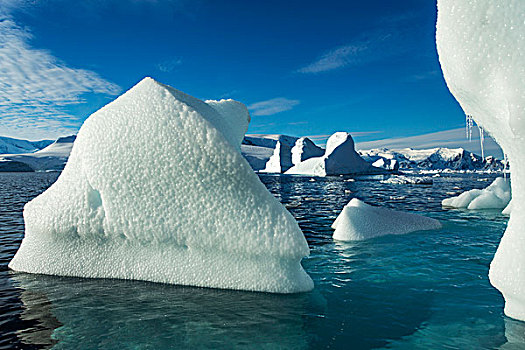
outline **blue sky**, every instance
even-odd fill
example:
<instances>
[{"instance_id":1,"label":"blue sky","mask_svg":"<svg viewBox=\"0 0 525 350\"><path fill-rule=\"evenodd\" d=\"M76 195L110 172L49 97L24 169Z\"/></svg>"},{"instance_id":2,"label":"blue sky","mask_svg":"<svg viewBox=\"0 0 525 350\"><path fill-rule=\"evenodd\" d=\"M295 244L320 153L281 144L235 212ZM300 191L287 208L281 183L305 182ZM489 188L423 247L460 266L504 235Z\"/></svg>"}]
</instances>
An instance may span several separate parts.
<instances>
[{"instance_id":1,"label":"blue sky","mask_svg":"<svg viewBox=\"0 0 525 350\"><path fill-rule=\"evenodd\" d=\"M90 114L145 77L149 76L199 98L208 99L233 98L249 106L252 116L250 133L284 133L297 136L312 135L318 142L335 131L351 131L357 141L409 136L458 128L464 124L464 114L447 89L441 74L434 41L436 13L436 3L430 0L308 1L189 1L119 0L74 1L58 0L36 1L0 0L0 92L0 135L33 139L51 138L75 132Z\"/></svg>"}]
</instances>

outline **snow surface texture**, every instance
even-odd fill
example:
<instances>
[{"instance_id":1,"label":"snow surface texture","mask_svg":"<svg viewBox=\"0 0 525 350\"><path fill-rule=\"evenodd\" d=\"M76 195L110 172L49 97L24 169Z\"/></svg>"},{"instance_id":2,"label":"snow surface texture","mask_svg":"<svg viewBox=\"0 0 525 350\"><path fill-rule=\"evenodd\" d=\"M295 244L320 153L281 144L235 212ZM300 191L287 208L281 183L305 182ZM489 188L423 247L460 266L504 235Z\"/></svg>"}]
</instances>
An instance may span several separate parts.
<instances>
[{"instance_id":1,"label":"snow surface texture","mask_svg":"<svg viewBox=\"0 0 525 350\"><path fill-rule=\"evenodd\" d=\"M407 184L428 185L432 185L434 180L430 177L412 177L400 175L398 176L391 176L390 178L381 181L382 183L393 184Z\"/></svg>"},{"instance_id":2,"label":"snow surface texture","mask_svg":"<svg viewBox=\"0 0 525 350\"><path fill-rule=\"evenodd\" d=\"M351 241L362 240L390 234L404 234L416 231L437 229L441 228L440 222L434 219L415 214L397 211L385 208L375 207L367 204L354 197L343 209L332 225L335 230L332 238L342 241Z\"/></svg>"},{"instance_id":3,"label":"snow surface texture","mask_svg":"<svg viewBox=\"0 0 525 350\"><path fill-rule=\"evenodd\" d=\"M61 171L64 167L67 161L73 146L76 137L76 135L69 136L60 138L45 148L32 153L18 154L4 155L0 155L0 171L8 171L10 165L15 164L21 164L25 165L26 169L25 171Z\"/></svg>"},{"instance_id":4,"label":"snow surface texture","mask_svg":"<svg viewBox=\"0 0 525 350\"><path fill-rule=\"evenodd\" d=\"M446 208L464 208L472 210L485 209L503 209L507 207L511 198L511 191L509 182L501 177L495 179L493 183L484 189L475 189L464 192L458 196L445 199L442 202L442 206Z\"/></svg>"},{"instance_id":5,"label":"snow surface texture","mask_svg":"<svg viewBox=\"0 0 525 350\"><path fill-rule=\"evenodd\" d=\"M471 115L477 123L497 141L508 156L510 163L512 183L513 206L508 225L491 265L489 275L491 283L501 291L506 301L505 312L508 316L525 321L525 161L524 157L525 143L525 90L522 85L525 79L525 0L508 0L503 2L499 0L438 0L437 45L441 65L447 85L467 115Z\"/></svg>"},{"instance_id":6,"label":"snow surface texture","mask_svg":"<svg viewBox=\"0 0 525 350\"><path fill-rule=\"evenodd\" d=\"M387 171L383 169L374 167L361 158L354 148L354 142L349 133L343 132L337 132L328 138L325 154L321 157L310 158L295 165L286 172L286 174L317 176L338 175L361 174L371 174L386 173Z\"/></svg>"},{"instance_id":7,"label":"snow surface texture","mask_svg":"<svg viewBox=\"0 0 525 350\"><path fill-rule=\"evenodd\" d=\"M68 162L59 179L45 192L27 204L24 209L26 232L21 247L9 265L13 270L36 273L86 277L132 279L195 286L283 293L306 291L313 288L313 282L302 268L301 259L309 254L308 245L295 220L267 190L238 151L241 131L245 130L249 116L246 108L233 101L222 101L209 104L146 77L133 88L89 117L80 129Z\"/></svg>"}]
</instances>

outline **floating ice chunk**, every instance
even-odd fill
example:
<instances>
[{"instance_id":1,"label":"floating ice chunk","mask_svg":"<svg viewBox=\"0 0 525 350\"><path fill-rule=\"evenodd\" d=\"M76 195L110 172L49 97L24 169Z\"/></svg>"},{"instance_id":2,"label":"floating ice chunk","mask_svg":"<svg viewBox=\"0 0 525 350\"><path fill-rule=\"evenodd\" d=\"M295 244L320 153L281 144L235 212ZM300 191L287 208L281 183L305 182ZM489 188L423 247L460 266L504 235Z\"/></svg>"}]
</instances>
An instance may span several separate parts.
<instances>
[{"instance_id":1,"label":"floating ice chunk","mask_svg":"<svg viewBox=\"0 0 525 350\"><path fill-rule=\"evenodd\" d=\"M397 176L392 176L385 180L380 181L383 183L394 184L413 184L428 185L432 185L433 181L432 177L412 177L401 175Z\"/></svg>"},{"instance_id":2,"label":"floating ice chunk","mask_svg":"<svg viewBox=\"0 0 525 350\"><path fill-rule=\"evenodd\" d=\"M525 80L525 19L525 0L484 0L472 1L438 0L438 16L436 40L440 62L448 87L467 115L471 115L478 124L499 143L510 162L512 182L513 207L506 231L491 264L489 275L491 283L501 291L506 301L505 312L510 317L525 320L525 236L525 160L524 156L525 144L525 90L522 85Z\"/></svg>"},{"instance_id":3,"label":"floating ice chunk","mask_svg":"<svg viewBox=\"0 0 525 350\"><path fill-rule=\"evenodd\" d=\"M503 209L509 204L511 197L510 185L506 180L500 177L495 179L493 183L484 189L475 189L464 192L458 196L445 199L442 202L442 206L446 208L464 208L472 210L483 209Z\"/></svg>"},{"instance_id":4,"label":"floating ice chunk","mask_svg":"<svg viewBox=\"0 0 525 350\"><path fill-rule=\"evenodd\" d=\"M361 158L359 154L355 151L354 142L349 133L343 132L337 132L328 139L325 154L321 157L314 157L301 162L295 165L286 172L286 174L291 174L317 176L358 174L369 174L386 173L384 169L374 167Z\"/></svg>"},{"instance_id":5,"label":"floating ice chunk","mask_svg":"<svg viewBox=\"0 0 525 350\"><path fill-rule=\"evenodd\" d=\"M309 254L308 245L295 220L265 188L238 150L242 123L249 118L246 107L232 102L206 103L146 77L133 88L89 117L79 131L66 167L57 181L49 189L26 205L24 211L26 230L22 245L8 266L14 270L35 273L85 277L131 279L205 287L286 293L310 290L314 285L301 266L301 259Z\"/></svg>"},{"instance_id":6,"label":"floating ice chunk","mask_svg":"<svg viewBox=\"0 0 525 350\"><path fill-rule=\"evenodd\" d=\"M382 168L388 170L398 171L399 169L399 162L395 159L391 159L383 158L381 157L374 162L373 161L372 166L379 168Z\"/></svg>"},{"instance_id":7,"label":"floating ice chunk","mask_svg":"<svg viewBox=\"0 0 525 350\"><path fill-rule=\"evenodd\" d=\"M390 209L377 207L369 205L354 197L343 209L332 225L335 230L333 238L337 240L346 241L362 240L384 235L393 234L404 234L416 231L438 229L442 227L438 220L415 214L397 211Z\"/></svg>"}]
</instances>

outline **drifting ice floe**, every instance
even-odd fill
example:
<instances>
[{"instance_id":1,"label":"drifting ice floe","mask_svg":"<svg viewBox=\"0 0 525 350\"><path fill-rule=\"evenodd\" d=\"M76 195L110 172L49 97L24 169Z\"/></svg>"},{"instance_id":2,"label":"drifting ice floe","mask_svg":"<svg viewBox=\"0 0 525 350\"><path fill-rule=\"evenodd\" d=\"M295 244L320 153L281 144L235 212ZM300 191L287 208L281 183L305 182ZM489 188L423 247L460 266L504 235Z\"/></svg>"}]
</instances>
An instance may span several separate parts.
<instances>
[{"instance_id":1,"label":"drifting ice floe","mask_svg":"<svg viewBox=\"0 0 525 350\"><path fill-rule=\"evenodd\" d=\"M27 204L24 209L26 232L21 247L8 266L14 270L35 273L85 277L133 279L196 286L284 293L312 290L313 282L301 267L301 259L309 254L308 245L295 220L267 190L240 154L239 145L248 125L249 115L245 106L231 100L206 103L146 77L133 88L89 117L80 129L68 162L59 179L45 192Z\"/></svg>"},{"instance_id":2,"label":"drifting ice floe","mask_svg":"<svg viewBox=\"0 0 525 350\"><path fill-rule=\"evenodd\" d=\"M411 184L428 185L432 185L434 180L430 177L412 177L400 175L396 176L392 176L386 180L382 180L381 183L394 184Z\"/></svg>"},{"instance_id":3,"label":"drifting ice floe","mask_svg":"<svg viewBox=\"0 0 525 350\"><path fill-rule=\"evenodd\" d=\"M467 191L457 196L445 199L442 202L442 206L446 208L464 208L472 210L483 209L504 209L509 203L511 198L510 183L501 177L495 179L493 183L484 189L475 189Z\"/></svg>"},{"instance_id":4,"label":"drifting ice floe","mask_svg":"<svg viewBox=\"0 0 525 350\"><path fill-rule=\"evenodd\" d=\"M416 231L438 229L442 227L439 221L434 219L415 214L397 211L385 208L375 207L367 204L354 197L343 209L332 225L335 230L333 237L335 240L348 241L362 240L384 235L393 234L404 234Z\"/></svg>"},{"instance_id":5,"label":"drifting ice floe","mask_svg":"<svg viewBox=\"0 0 525 350\"><path fill-rule=\"evenodd\" d=\"M286 172L286 174L291 174L317 176L337 175L358 174L371 174L386 173L386 170L374 167L361 158L354 148L354 142L349 133L343 132L337 132L328 138L326 150L323 156L311 158L301 162L295 165Z\"/></svg>"},{"instance_id":6,"label":"drifting ice floe","mask_svg":"<svg viewBox=\"0 0 525 350\"><path fill-rule=\"evenodd\" d=\"M489 276L492 284L501 291L506 301L505 312L510 317L525 320L525 231L525 95L523 84L525 80L525 20L525 0L484 0L472 1L438 0L437 46L441 65L447 85L462 107L466 115L472 116L479 125L498 142L510 160L512 181L513 208L506 231L491 264Z\"/></svg>"}]
</instances>

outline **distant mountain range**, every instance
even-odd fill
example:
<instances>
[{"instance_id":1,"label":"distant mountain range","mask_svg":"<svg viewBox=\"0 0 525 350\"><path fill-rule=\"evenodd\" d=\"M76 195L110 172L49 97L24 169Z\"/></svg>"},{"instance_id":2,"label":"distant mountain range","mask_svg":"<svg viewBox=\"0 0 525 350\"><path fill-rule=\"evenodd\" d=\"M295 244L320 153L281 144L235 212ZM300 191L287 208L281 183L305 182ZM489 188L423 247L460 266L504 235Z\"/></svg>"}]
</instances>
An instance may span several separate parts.
<instances>
[{"instance_id":1,"label":"distant mountain range","mask_svg":"<svg viewBox=\"0 0 525 350\"><path fill-rule=\"evenodd\" d=\"M8 149L12 151L19 149L19 146L25 146L22 153L15 152L0 154L0 172L17 172L40 171L60 171L64 168L76 138L74 135L59 138L55 141L46 140L37 142L13 139L8 139L9 145L18 145ZM29 145L33 145L32 149Z\"/></svg>"},{"instance_id":2,"label":"distant mountain range","mask_svg":"<svg viewBox=\"0 0 525 350\"><path fill-rule=\"evenodd\" d=\"M410 148L396 149L381 148L356 151L362 159L377 168L381 168L391 172L407 170L419 171L424 170L447 170L456 171L465 170L469 171L500 170L504 169L504 162L492 156L482 158L478 155L461 148L450 148L438 147L426 149L414 149ZM241 146L241 152L255 171L264 172L283 173L295 165L308 159L319 157L326 151L319 147L306 137L300 138L286 135L274 134L254 134L245 136ZM55 140L30 141L4 137L0 137L0 172L17 171L60 171L64 168L74 143L76 136L72 135Z\"/></svg>"},{"instance_id":3,"label":"distant mountain range","mask_svg":"<svg viewBox=\"0 0 525 350\"><path fill-rule=\"evenodd\" d=\"M54 142L53 140L31 141L24 140L0 136L0 154L7 154L30 153L35 152L49 145Z\"/></svg>"},{"instance_id":4,"label":"distant mountain range","mask_svg":"<svg viewBox=\"0 0 525 350\"><path fill-rule=\"evenodd\" d=\"M447 169L452 170L502 170L504 167L504 162L492 156L483 158L462 148L441 148L421 149L414 149L410 148L398 149L388 149L384 148L380 149L363 150L357 151L365 160L371 163L382 162L387 163L396 162L401 170L443 170Z\"/></svg>"}]
</instances>

